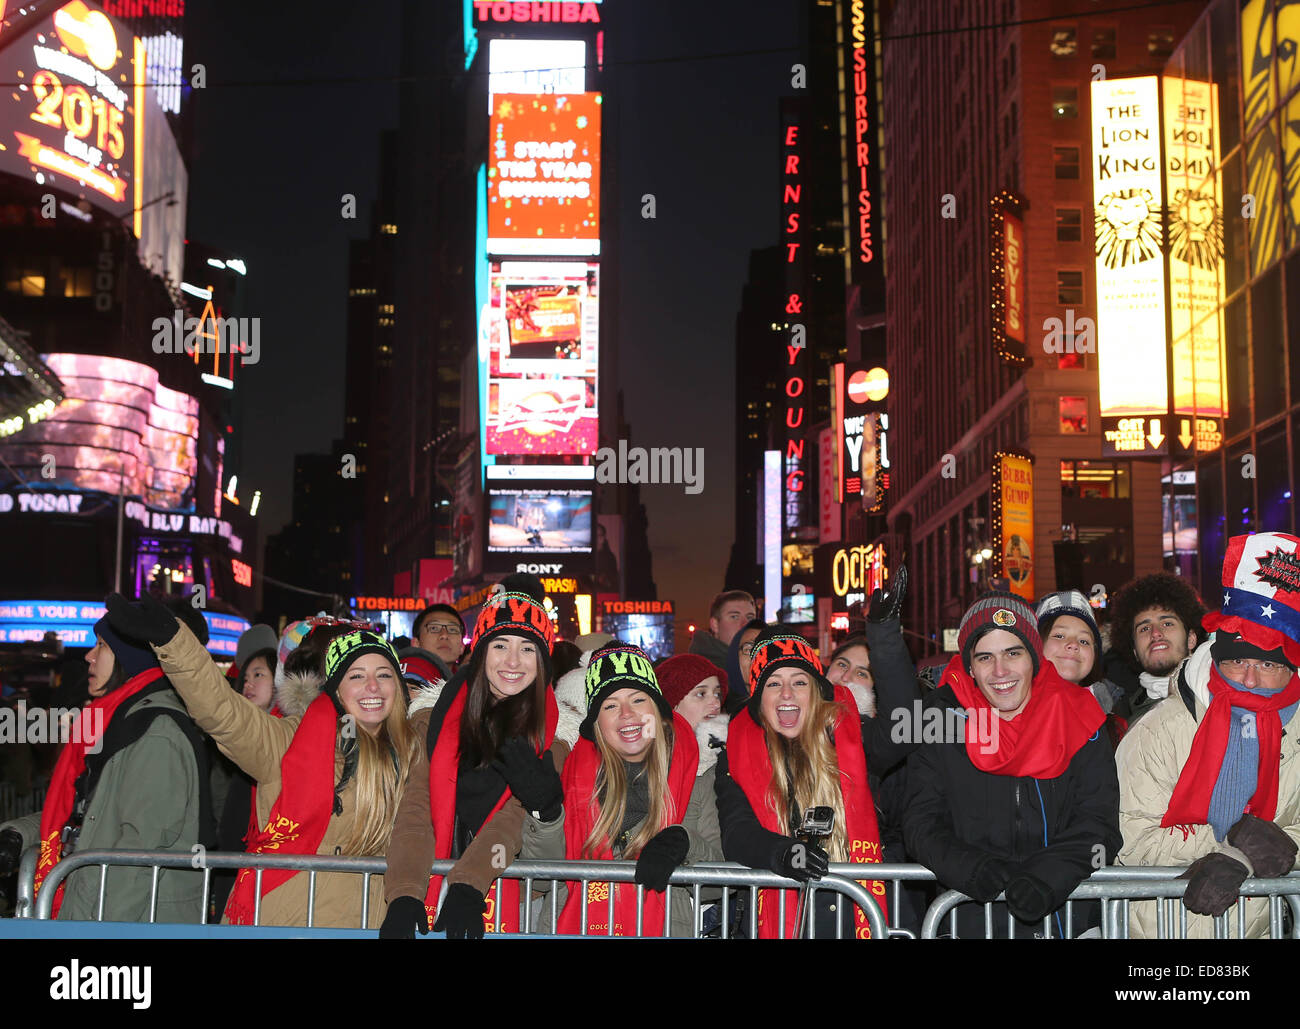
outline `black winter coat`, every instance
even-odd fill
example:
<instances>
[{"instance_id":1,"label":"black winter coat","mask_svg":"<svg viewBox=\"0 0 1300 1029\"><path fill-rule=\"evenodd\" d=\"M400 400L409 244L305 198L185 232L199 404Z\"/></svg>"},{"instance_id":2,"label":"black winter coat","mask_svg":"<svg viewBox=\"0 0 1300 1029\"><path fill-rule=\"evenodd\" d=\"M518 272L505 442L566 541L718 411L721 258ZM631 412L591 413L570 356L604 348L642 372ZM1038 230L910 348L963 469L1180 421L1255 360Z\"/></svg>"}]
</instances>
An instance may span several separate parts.
<instances>
[{"instance_id":1,"label":"black winter coat","mask_svg":"<svg viewBox=\"0 0 1300 1029\"><path fill-rule=\"evenodd\" d=\"M931 869L944 886L970 894L976 869L986 855L1010 861L1049 887L1055 911L1061 907L1075 887L1097 868L1112 863L1122 843L1118 822L1119 790L1112 749L1104 731L1100 730L1074 754L1063 775L1051 780L989 774L974 767L963 742L921 744L907 760L908 796L904 818L904 839L909 856ZM944 687L925 697L923 708L962 708L950 687Z\"/></svg>"},{"instance_id":2,"label":"black winter coat","mask_svg":"<svg viewBox=\"0 0 1300 1029\"><path fill-rule=\"evenodd\" d=\"M914 745L893 740L891 712L897 709L909 710L919 691L897 619L879 624L868 623L868 636L872 671L876 686L877 716L862 720L863 741L869 776L874 784L879 776L900 765ZM739 785L729 776L725 748L719 755L715 783L724 857L751 867L774 869L790 837L763 828ZM882 810L877 799L878 817L885 816L880 827L883 842L890 813ZM751 718L745 708L732 718Z\"/></svg>"}]
</instances>

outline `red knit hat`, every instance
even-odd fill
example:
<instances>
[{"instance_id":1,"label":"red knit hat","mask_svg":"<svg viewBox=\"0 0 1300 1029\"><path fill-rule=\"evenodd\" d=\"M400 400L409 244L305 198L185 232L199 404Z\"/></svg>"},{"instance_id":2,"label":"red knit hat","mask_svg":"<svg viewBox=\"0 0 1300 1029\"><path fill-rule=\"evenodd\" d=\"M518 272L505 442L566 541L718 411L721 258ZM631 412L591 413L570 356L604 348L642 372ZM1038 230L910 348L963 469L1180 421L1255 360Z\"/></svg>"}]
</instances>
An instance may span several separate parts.
<instances>
[{"instance_id":1,"label":"red knit hat","mask_svg":"<svg viewBox=\"0 0 1300 1029\"><path fill-rule=\"evenodd\" d=\"M712 676L718 679L725 700L727 689L727 678L725 672L702 656L691 654L680 654L663 661L655 670L661 690L670 707L674 708L705 679Z\"/></svg>"},{"instance_id":2,"label":"red knit hat","mask_svg":"<svg viewBox=\"0 0 1300 1029\"><path fill-rule=\"evenodd\" d=\"M994 592L983 595L967 610L959 624L958 645L964 668L970 673L973 647L984 634L999 629L1005 630L1020 638L1030 652L1035 677L1043 661L1043 646L1034 610L1020 597L1007 593Z\"/></svg>"}]
</instances>

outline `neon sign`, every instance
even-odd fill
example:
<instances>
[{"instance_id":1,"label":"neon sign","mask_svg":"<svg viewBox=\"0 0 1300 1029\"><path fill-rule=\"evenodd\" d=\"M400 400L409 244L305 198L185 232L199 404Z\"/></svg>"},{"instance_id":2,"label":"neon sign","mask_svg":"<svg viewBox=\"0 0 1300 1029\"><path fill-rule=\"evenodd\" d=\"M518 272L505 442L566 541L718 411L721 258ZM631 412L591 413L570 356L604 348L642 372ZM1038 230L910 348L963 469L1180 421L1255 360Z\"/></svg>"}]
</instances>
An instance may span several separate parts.
<instances>
[{"instance_id":1,"label":"neon sign","mask_svg":"<svg viewBox=\"0 0 1300 1029\"><path fill-rule=\"evenodd\" d=\"M801 528L806 523L805 470L805 440L802 429L805 415L807 362L805 341L801 338L783 344L786 352L786 379L784 387L786 398L786 423L784 528L788 531ZM802 241L800 222L803 181L799 171L800 156L798 149L799 118L793 109L787 108L787 116L783 129L783 158L782 191L783 231L787 270L786 276L787 292L785 310L795 324L799 323L798 315L802 312L802 264L798 259Z\"/></svg>"},{"instance_id":2,"label":"neon sign","mask_svg":"<svg viewBox=\"0 0 1300 1029\"><path fill-rule=\"evenodd\" d=\"M476 18L480 22L571 23L600 22L599 3L588 0L584 2L497 2L493 0L474 0Z\"/></svg>"}]
</instances>

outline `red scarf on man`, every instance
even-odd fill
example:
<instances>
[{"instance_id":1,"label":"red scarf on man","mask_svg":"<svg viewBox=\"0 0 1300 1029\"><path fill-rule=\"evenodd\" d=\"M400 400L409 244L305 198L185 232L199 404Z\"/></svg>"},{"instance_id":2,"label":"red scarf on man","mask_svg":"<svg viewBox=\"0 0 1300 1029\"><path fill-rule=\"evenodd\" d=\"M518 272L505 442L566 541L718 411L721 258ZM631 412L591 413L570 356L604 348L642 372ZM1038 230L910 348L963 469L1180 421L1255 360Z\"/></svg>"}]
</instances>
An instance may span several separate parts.
<instances>
[{"instance_id":1,"label":"red scarf on man","mask_svg":"<svg viewBox=\"0 0 1300 1029\"><path fill-rule=\"evenodd\" d=\"M583 847L599 815L595 808L597 775L602 765L601 753L592 741L584 738L579 740L566 762L563 772L566 817L565 834L567 860L615 860L609 841L605 841L599 851L590 858L583 857ZM633 936L636 931L636 885L632 883L611 883L607 881L589 881L587 885L587 933L599 936ZM681 715L673 714L673 747L666 786L673 803L673 818L660 828L681 823L689 805L692 791L696 783L699 757L698 743L689 723ZM645 936L665 936L665 893L645 889L641 932ZM581 934L581 882L572 881L567 884L568 898L557 922L557 933L575 935ZM614 899L614 926L611 934L609 921L611 887Z\"/></svg>"},{"instance_id":2,"label":"red scarf on man","mask_svg":"<svg viewBox=\"0 0 1300 1029\"><path fill-rule=\"evenodd\" d=\"M1231 708L1236 707L1254 712L1259 762L1256 790L1244 812L1271 822L1276 817L1279 788L1280 747L1282 732L1279 711L1300 700L1300 675L1293 674L1286 687L1270 695L1257 695L1235 688L1221 676L1216 665L1212 663L1208 687L1212 699L1203 716L1161 822L1162 827L1207 824L1210 802L1227 748L1232 722Z\"/></svg>"},{"instance_id":3,"label":"red scarf on man","mask_svg":"<svg viewBox=\"0 0 1300 1029\"><path fill-rule=\"evenodd\" d=\"M50 870L60 861L63 849L62 833L71 815L75 801L75 783L86 768L86 756L103 738L116 711L148 685L163 677L162 667L153 667L136 675L111 692L90 702L78 714L79 743L69 741L61 750L50 780L40 822L40 852L34 881L37 892ZM53 902L52 912L57 918L67 880L59 886Z\"/></svg>"},{"instance_id":4,"label":"red scarf on man","mask_svg":"<svg viewBox=\"0 0 1300 1029\"><path fill-rule=\"evenodd\" d=\"M430 813L435 839L435 860L450 859L453 842L456 807L456 792L460 762L460 725L469 690L466 681L445 715L429 764ZM500 914L501 932L517 933L520 928L519 910L520 898L519 881L514 879L499 880L499 889L490 889L483 916L486 932L496 932L496 904L499 897L502 908ZM551 746L558 721L558 709L553 690L548 686L545 691L546 702L545 739L537 754L545 753ZM444 876L433 875L426 892L425 905L431 927L436 918L436 911ZM501 810L513 795L508 786L486 818L484 825Z\"/></svg>"},{"instance_id":5,"label":"red scarf on man","mask_svg":"<svg viewBox=\"0 0 1300 1029\"><path fill-rule=\"evenodd\" d=\"M1089 690L1063 680L1051 662L1043 658L1038 674L1033 679L1029 701L1015 719L1001 719L963 666L961 655L954 655L943 673L939 686L950 686L962 706L970 713L965 720L967 755L976 768L989 774L1050 779L1062 776L1076 752L1096 734L1107 717ZM982 730L991 738L980 740Z\"/></svg>"},{"instance_id":6,"label":"red scarf on man","mask_svg":"<svg viewBox=\"0 0 1300 1029\"><path fill-rule=\"evenodd\" d=\"M334 810L335 766L338 713L330 697L322 693L307 708L280 763L280 793L272 807L266 825L249 836L247 853L317 854ZM225 916L232 925L251 925L254 917L256 876L251 868L240 869L225 909ZM265 869L262 874L260 896L264 897L299 872L290 869ZM254 794L252 818L256 819L256 799Z\"/></svg>"},{"instance_id":7,"label":"red scarf on man","mask_svg":"<svg viewBox=\"0 0 1300 1029\"><path fill-rule=\"evenodd\" d=\"M834 702L840 708L832 727L845 821L845 844L851 863L881 863L881 850L874 803L870 789L860 722L852 694L843 686L834 686ZM785 816L773 812L767 798L772 778L772 767L764 730L747 711L731 721L727 746L728 772L743 791L762 827L782 835L792 835ZM790 939L796 931L797 891L760 890L758 918L760 939L778 939L779 893L786 894L784 936ZM871 893L887 919L886 889L883 882L859 880ZM855 907L855 937L870 939L870 925L864 913Z\"/></svg>"}]
</instances>

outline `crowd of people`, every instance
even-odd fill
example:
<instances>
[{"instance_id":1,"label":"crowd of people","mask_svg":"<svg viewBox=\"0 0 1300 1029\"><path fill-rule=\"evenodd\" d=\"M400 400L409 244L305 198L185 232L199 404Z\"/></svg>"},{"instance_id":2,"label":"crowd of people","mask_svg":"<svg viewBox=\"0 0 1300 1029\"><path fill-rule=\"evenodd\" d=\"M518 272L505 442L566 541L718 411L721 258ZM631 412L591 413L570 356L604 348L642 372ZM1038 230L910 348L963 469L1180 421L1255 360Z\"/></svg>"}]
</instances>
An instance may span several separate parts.
<instances>
[{"instance_id":1,"label":"crowd of people","mask_svg":"<svg viewBox=\"0 0 1300 1029\"><path fill-rule=\"evenodd\" d=\"M1065 589L1031 603L1010 593L985 593L961 616L956 649L933 684L917 674L902 637L906 567L870 597L863 633L846 639L824 660L794 627L761 621L749 593L722 592L688 652L655 664L639 647L600 634L558 641L539 580L512 575L483 606L470 632L454 607L431 605L397 647L368 625L322 616L245 633L228 673L207 653L205 623L189 606L111 595L87 657L90 699L80 718L88 729L61 749L41 812L0 825L0 877L13 874L23 850L38 845L37 885L64 856L86 849L385 857L387 871L362 892L356 874L245 869L215 883L215 908L229 924L306 925L329 927L376 928L383 939L436 931L468 939L496 930L633 935L691 935L696 924L744 935L744 890L720 906L720 890L666 892L675 870L699 862L732 861L804 884L847 862L896 924L916 928L934 888L916 883L894 895L869 867L880 862L920 862L946 887L998 908L993 924L1002 935L1097 934L1097 912L1080 904L1066 925L1061 912L1076 886L1105 865L1185 866L1188 935L1212 936L1211 918L1241 903L1248 937L1268 932L1267 902L1238 897L1247 877L1279 877L1293 870L1300 838L1300 734L1287 731L1300 701L1300 538L1277 532L1233 538L1210 613L1187 583L1165 572L1136 579L1115 596L1104 631L1084 594ZM760 889L754 920L761 937L836 933L836 894L823 890L806 910L795 890ZM636 862L634 883L521 881L500 877L517 859ZM199 922L205 883L198 862L158 873L153 918L165 922ZM152 869L109 866L101 916L113 922L150 919ZM53 900L57 918L99 918L99 868L71 872ZM1131 935L1156 935L1155 903L1133 905ZM983 935L985 910L964 906L958 935ZM871 935L861 910L847 935ZM446 876L430 874L434 861L452 862Z\"/></svg>"}]
</instances>

